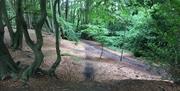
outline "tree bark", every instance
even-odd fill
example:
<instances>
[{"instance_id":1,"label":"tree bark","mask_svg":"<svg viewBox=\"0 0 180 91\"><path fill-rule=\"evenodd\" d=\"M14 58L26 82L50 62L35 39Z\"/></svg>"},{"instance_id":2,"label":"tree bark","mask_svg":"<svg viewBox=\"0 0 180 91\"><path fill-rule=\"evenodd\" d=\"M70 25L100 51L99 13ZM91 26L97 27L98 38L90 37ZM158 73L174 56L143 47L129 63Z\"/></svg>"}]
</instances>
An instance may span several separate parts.
<instances>
[{"instance_id":1,"label":"tree bark","mask_svg":"<svg viewBox=\"0 0 180 91\"><path fill-rule=\"evenodd\" d=\"M2 8L3 12L4 20L8 28L11 40L11 45L13 48L14 49L18 49L22 47L22 40L23 36L22 38L22 32L18 25L19 22L16 22L17 26L17 28L16 32L14 32L9 19L8 16L7 10L6 7L6 1L4 0L2 0ZM19 15L16 15L16 19L18 16ZM17 13L18 11L19 7L18 9L17 7Z\"/></svg>"},{"instance_id":2,"label":"tree bark","mask_svg":"<svg viewBox=\"0 0 180 91\"><path fill-rule=\"evenodd\" d=\"M42 30L41 32L44 23L46 19L47 14L46 9L46 0L40 0L40 17L35 27L35 32L37 40L36 43L33 42L30 37L27 29L27 25L23 16L23 12L24 11L20 10L19 15L20 18L19 18L22 23L21 23L22 25L21 26L23 27L23 31L25 38L26 42L28 45L32 50L35 56L34 61L27 69L26 68L24 72L23 72L21 77L22 81L27 81L29 78L30 77L34 74L35 74L35 73L40 66L43 61L44 56L41 49L43 44ZM22 8L22 0L17 0L18 3L20 3L19 6L20 7Z\"/></svg>"},{"instance_id":3,"label":"tree bark","mask_svg":"<svg viewBox=\"0 0 180 91\"><path fill-rule=\"evenodd\" d=\"M13 43L14 34L13 29L9 20L7 11L6 6L6 1L5 0L1 0L2 4L3 2L2 6L3 4L2 8L3 12L3 17L7 27L8 28L11 40L11 43Z\"/></svg>"},{"instance_id":4,"label":"tree bark","mask_svg":"<svg viewBox=\"0 0 180 91\"><path fill-rule=\"evenodd\" d=\"M68 21L68 17L69 7L69 0L66 0L65 13L65 20Z\"/></svg>"},{"instance_id":5,"label":"tree bark","mask_svg":"<svg viewBox=\"0 0 180 91\"><path fill-rule=\"evenodd\" d=\"M4 79L6 76L10 76L12 74L16 74L18 72L18 68L16 64L11 57L11 56L5 44L4 43L4 27L2 19L2 11L3 13L2 8L4 7L2 7L3 5L2 0L0 2L0 79Z\"/></svg>"},{"instance_id":6,"label":"tree bark","mask_svg":"<svg viewBox=\"0 0 180 91\"><path fill-rule=\"evenodd\" d=\"M55 28L56 32L55 30L56 36L56 50L57 58L55 63L53 64L48 73L50 74L48 75L55 76L55 71L57 67L60 63L61 59L61 52L59 46L60 48L60 45L59 40L60 42L59 38L60 40L59 26L58 21L57 23L56 12L56 7L58 3L58 0L55 0L53 8L53 12L54 22ZM60 29L62 29L61 27Z\"/></svg>"}]
</instances>

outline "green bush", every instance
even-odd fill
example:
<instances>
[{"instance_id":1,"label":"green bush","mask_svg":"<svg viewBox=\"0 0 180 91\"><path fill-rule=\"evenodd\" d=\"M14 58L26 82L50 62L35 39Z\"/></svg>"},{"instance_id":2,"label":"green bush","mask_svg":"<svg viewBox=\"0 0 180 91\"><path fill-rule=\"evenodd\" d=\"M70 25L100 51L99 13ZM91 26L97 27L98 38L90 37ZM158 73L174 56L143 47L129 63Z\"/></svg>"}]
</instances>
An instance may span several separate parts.
<instances>
[{"instance_id":1,"label":"green bush","mask_svg":"<svg viewBox=\"0 0 180 91\"><path fill-rule=\"evenodd\" d=\"M85 39L95 40L98 38L96 37L104 36L108 34L108 30L102 26L98 25L92 25L88 24L90 25L83 25L87 27L86 28L82 30L81 31L81 37ZM99 37L98 39L100 39Z\"/></svg>"}]
</instances>

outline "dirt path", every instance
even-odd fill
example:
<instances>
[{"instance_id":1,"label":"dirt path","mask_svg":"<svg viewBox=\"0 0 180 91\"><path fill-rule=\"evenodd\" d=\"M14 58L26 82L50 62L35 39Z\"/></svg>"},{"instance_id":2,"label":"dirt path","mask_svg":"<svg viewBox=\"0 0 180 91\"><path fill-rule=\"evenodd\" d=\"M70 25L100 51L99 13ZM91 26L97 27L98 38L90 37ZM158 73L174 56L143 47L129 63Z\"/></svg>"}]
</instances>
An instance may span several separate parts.
<instances>
[{"instance_id":1,"label":"dirt path","mask_svg":"<svg viewBox=\"0 0 180 91\"><path fill-rule=\"evenodd\" d=\"M126 53L125 52L122 56L122 61L120 60L121 56L121 53L119 53L104 47L103 52L102 59L100 60L106 60L104 59L111 61L118 62L122 62L120 63L124 62L130 65L134 66L138 68L147 69L149 68L147 64L143 63L143 62L136 59L132 57L131 56L130 54ZM81 40L85 45L86 55L86 59L91 59L100 57L102 50L102 46L100 45L101 44L93 41L85 40Z\"/></svg>"},{"instance_id":2,"label":"dirt path","mask_svg":"<svg viewBox=\"0 0 180 91\"><path fill-rule=\"evenodd\" d=\"M157 70L152 70L150 66L150 64L149 66L146 62L145 64L144 62L139 60L132 56L132 54L127 53L123 53L123 55L120 55L122 54L121 53L114 51L105 47L104 46L103 51L102 57L103 58L99 59L101 61L106 61L113 62L121 64L123 64L129 67L133 67L136 70L146 71L148 73L159 75L157 74ZM100 58L101 52L102 52L102 48L101 44L93 41L86 40L82 40L80 41L85 44L84 45L86 52L85 50L86 55L86 59L91 60L97 60L99 58ZM122 60L120 60L121 56L123 57L122 58Z\"/></svg>"}]
</instances>

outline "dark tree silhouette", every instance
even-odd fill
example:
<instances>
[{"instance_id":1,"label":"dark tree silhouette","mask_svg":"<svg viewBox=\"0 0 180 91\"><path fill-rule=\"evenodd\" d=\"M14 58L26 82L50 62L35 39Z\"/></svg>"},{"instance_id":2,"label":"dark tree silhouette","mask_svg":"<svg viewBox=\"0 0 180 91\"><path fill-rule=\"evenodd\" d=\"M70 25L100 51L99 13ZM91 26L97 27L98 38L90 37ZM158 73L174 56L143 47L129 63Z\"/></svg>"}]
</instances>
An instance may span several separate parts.
<instances>
[{"instance_id":1,"label":"dark tree silhouette","mask_svg":"<svg viewBox=\"0 0 180 91\"><path fill-rule=\"evenodd\" d=\"M0 3L0 79L3 79L7 76L11 76L9 75L18 73L18 68L16 64L13 60L7 48L4 43L4 27L2 19L2 16L3 12L2 14L3 10L2 12L3 7L2 9L3 4L3 0L1 0Z\"/></svg>"}]
</instances>

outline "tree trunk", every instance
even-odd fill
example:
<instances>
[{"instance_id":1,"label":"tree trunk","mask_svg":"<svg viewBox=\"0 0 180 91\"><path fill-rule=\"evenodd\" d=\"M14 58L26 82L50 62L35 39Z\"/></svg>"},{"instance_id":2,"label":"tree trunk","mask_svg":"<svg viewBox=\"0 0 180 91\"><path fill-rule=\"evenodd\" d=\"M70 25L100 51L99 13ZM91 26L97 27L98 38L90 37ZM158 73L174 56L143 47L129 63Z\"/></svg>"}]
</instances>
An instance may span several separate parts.
<instances>
[{"instance_id":1,"label":"tree trunk","mask_svg":"<svg viewBox=\"0 0 180 91\"><path fill-rule=\"evenodd\" d=\"M58 0L58 11L60 17L61 15L61 0Z\"/></svg>"},{"instance_id":2,"label":"tree trunk","mask_svg":"<svg viewBox=\"0 0 180 91\"><path fill-rule=\"evenodd\" d=\"M21 24L22 22L21 21L20 14L22 10L22 8L18 6L20 6L20 3L17 2L16 5L17 6L16 11L16 31L14 36L13 45L14 50L15 49L22 48L22 43L23 35L22 32L23 34Z\"/></svg>"},{"instance_id":3,"label":"tree trunk","mask_svg":"<svg viewBox=\"0 0 180 91\"><path fill-rule=\"evenodd\" d=\"M2 19L2 5L3 7L2 2L2 0L0 2L0 79L3 79L7 76L9 76L18 72L18 68L16 64L11 57L11 56L7 48L4 43L4 27Z\"/></svg>"},{"instance_id":4,"label":"tree trunk","mask_svg":"<svg viewBox=\"0 0 180 91\"><path fill-rule=\"evenodd\" d=\"M11 40L11 43L13 43L14 34L13 29L9 20L7 11L6 6L6 1L5 0L1 0L2 4L3 2L2 6L3 4L2 8L3 12L3 17L9 32Z\"/></svg>"},{"instance_id":5,"label":"tree trunk","mask_svg":"<svg viewBox=\"0 0 180 91\"><path fill-rule=\"evenodd\" d=\"M59 46L60 48L59 38L60 40L59 27L56 16L56 5L58 4L58 0L55 0L53 8L53 12L54 22L55 28L56 32L55 30L56 36L56 50L57 58L55 63L53 64L48 73L50 74L48 75L55 76L55 71L57 67L60 63L61 59L61 52ZM62 29L61 27L60 29Z\"/></svg>"},{"instance_id":6,"label":"tree trunk","mask_svg":"<svg viewBox=\"0 0 180 91\"><path fill-rule=\"evenodd\" d=\"M22 32L20 28L19 30L18 21L17 24L17 30L18 31L14 32L8 17L6 6L6 1L4 0L2 0L2 8L3 12L4 20L8 28L11 40L11 45L13 48L14 49L18 49L22 47L22 39L23 37L22 36ZM17 11L18 13L18 9L17 7ZM18 16L17 14L16 16Z\"/></svg>"},{"instance_id":7,"label":"tree trunk","mask_svg":"<svg viewBox=\"0 0 180 91\"><path fill-rule=\"evenodd\" d=\"M3 36L4 38L4 32L2 31L4 31L2 27L1 26L0 24L1 29L0 27L0 79L3 79L7 76L11 76L9 75L13 76L10 74L16 74L18 72L18 68L16 64L11 57L11 55L10 55L8 50L4 43L3 38L4 40Z\"/></svg>"},{"instance_id":8,"label":"tree trunk","mask_svg":"<svg viewBox=\"0 0 180 91\"><path fill-rule=\"evenodd\" d=\"M81 10L78 10L77 15L77 22L76 27L76 31L79 30L80 20L81 16L80 12L81 14Z\"/></svg>"},{"instance_id":9,"label":"tree trunk","mask_svg":"<svg viewBox=\"0 0 180 91\"><path fill-rule=\"evenodd\" d=\"M52 28L51 28L53 31L54 33L55 31L54 19L53 16L49 18L51 22L50 22L52 26ZM50 0L50 7L52 12L50 13L53 13L53 1L55 0Z\"/></svg>"},{"instance_id":10,"label":"tree trunk","mask_svg":"<svg viewBox=\"0 0 180 91\"><path fill-rule=\"evenodd\" d=\"M104 49L104 45L105 44L101 43L101 47L102 47L100 56L100 60L101 60L103 55Z\"/></svg>"},{"instance_id":11,"label":"tree trunk","mask_svg":"<svg viewBox=\"0 0 180 91\"><path fill-rule=\"evenodd\" d=\"M49 21L48 17L47 17L45 22L47 27L49 30L48 32L54 33L54 31L53 31L49 22Z\"/></svg>"},{"instance_id":12,"label":"tree trunk","mask_svg":"<svg viewBox=\"0 0 180 91\"><path fill-rule=\"evenodd\" d=\"M65 13L65 20L68 21L68 17L69 7L69 0L66 0Z\"/></svg>"},{"instance_id":13,"label":"tree trunk","mask_svg":"<svg viewBox=\"0 0 180 91\"><path fill-rule=\"evenodd\" d=\"M46 0L40 0L40 18L37 23L35 27L35 31L36 37L37 42L35 44L31 39L27 29L27 25L23 16L23 12L21 9L19 12L19 18L21 22L21 24L20 22L22 29L23 27L23 31L25 38L26 42L28 45L32 50L35 56L34 62L23 72L21 77L22 81L27 81L29 78L30 77L35 73L40 66L43 61L44 56L41 49L43 44L42 30L42 27L46 19L47 14L46 11ZM17 3L19 3L19 7L22 8L22 0L17 0Z\"/></svg>"}]
</instances>

